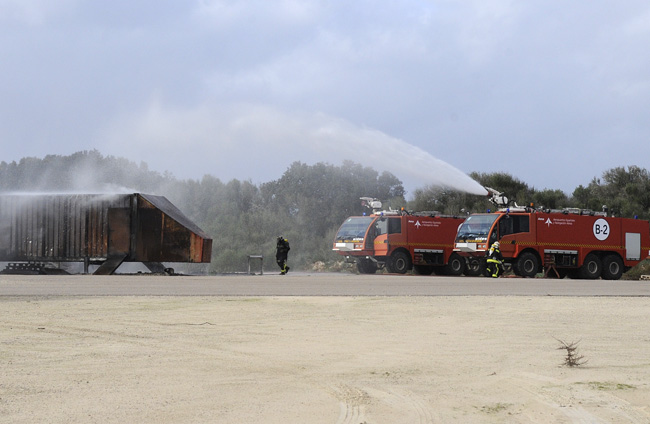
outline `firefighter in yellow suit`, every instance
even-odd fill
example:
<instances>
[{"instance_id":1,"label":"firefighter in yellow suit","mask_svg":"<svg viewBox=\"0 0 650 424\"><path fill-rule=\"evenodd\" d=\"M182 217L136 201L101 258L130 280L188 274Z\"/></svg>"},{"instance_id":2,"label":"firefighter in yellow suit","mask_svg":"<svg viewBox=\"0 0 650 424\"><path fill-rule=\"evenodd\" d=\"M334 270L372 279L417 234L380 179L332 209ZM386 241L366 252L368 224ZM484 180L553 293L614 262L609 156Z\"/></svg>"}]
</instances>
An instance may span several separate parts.
<instances>
[{"instance_id":1,"label":"firefighter in yellow suit","mask_svg":"<svg viewBox=\"0 0 650 424\"><path fill-rule=\"evenodd\" d=\"M503 256L500 251L500 244L498 241L493 243L487 254L487 265L486 269L487 271L487 275L496 278L503 272Z\"/></svg>"}]
</instances>

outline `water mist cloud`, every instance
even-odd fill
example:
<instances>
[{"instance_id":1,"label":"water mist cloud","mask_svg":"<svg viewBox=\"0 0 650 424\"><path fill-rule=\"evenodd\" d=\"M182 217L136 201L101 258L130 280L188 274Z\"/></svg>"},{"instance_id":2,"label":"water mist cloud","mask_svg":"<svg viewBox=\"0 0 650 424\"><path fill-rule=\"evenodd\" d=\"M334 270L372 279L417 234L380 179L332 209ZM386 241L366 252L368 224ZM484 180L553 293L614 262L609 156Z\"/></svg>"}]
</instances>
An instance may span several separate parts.
<instances>
[{"instance_id":1,"label":"water mist cloud","mask_svg":"<svg viewBox=\"0 0 650 424\"><path fill-rule=\"evenodd\" d=\"M441 186L479 195L485 195L483 187L460 170L417 147L377 130L358 126L348 121L321 113L291 112L259 104L218 105L205 104L192 108L171 107L157 98L140 111L118 119L101 135L109 154L128 157L147 157L146 162L156 169L169 171L179 178L197 178L197 171L228 181L234 178L264 182L279 178L292 162L299 161L310 164L324 162L339 165L346 159L371 167L379 172L388 171L403 181L408 192L427 185Z\"/></svg>"},{"instance_id":2,"label":"water mist cloud","mask_svg":"<svg viewBox=\"0 0 650 424\"><path fill-rule=\"evenodd\" d=\"M416 181L420 186L427 185L441 186L477 195L486 195L486 191L480 184L452 165L441 160L420 148L394 137L373 129L357 127L344 120L318 115L319 126L312 132L313 147L326 156L334 148L337 152L338 157L350 158L355 157L362 157L359 161L365 165L369 165L378 170L388 170L401 179L407 178L411 181Z\"/></svg>"}]
</instances>

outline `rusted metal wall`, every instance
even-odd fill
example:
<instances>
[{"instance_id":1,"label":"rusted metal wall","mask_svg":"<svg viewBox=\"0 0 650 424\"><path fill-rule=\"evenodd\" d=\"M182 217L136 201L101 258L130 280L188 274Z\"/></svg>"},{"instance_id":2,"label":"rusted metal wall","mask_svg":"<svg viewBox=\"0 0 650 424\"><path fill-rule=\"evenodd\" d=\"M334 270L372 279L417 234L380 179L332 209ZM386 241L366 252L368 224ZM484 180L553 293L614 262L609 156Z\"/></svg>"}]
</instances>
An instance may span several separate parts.
<instances>
[{"instance_id":1,"label":"rusted metal wall","mask_svg":"<svg viewBox=\"0 0 650 424\"><path fill-rule=\"evenodd\" d=\"M0 261L83 261L99 262L110 257L125 256L125 261L142 262L154 261L161 262L189 262L210 263L212 240L164 197L136 193L111 195L77 194L0 195Z\"/></svg>"},{"instance_id":2,"label":"rusted metal wall","mask_svg":"<svg viewBox=\"0 0 650 424\"><path fill-rule=\"evenodd\" d=\"M130 196L80 195L0 195L0 260L77 260L85 258L103 258L107 257L108 233L108 225L107 214L110 207L124 208L131 202Z\"/></svg>"}]
</instances>

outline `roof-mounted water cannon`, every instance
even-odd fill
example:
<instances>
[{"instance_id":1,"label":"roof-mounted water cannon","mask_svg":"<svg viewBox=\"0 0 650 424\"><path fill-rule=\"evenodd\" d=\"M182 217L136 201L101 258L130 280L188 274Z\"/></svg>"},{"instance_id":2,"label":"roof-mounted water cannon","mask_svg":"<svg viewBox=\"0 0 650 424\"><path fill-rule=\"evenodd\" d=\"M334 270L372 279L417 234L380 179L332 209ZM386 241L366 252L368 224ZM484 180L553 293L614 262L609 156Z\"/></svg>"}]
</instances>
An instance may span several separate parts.
<instances>
[{"instance_id":1,"label":"roof-mounted water cannon","mask_svg":"<svg viewBox=\"0 0 650 424\"><path fill-rule=\"evenodd\" d=\"M505 194L489 187L484 187L488 192L488 200L492 203L499 207L503 207L503 208L507 207L509 203L509 199L505 195Z\"/></svg>"},{"instance_id":2,"label":"roof-mounted water cannon","mask_svg":"<svg viewBox=\"0 0 650 424\"><path fill-rule=\"evenodd\" d=\"M360 200L362 200L362 206L364 206L370 208L375 212L382 209L382 203L378 199L367 197L360 197Z\"/></svg>"}]
</instances>

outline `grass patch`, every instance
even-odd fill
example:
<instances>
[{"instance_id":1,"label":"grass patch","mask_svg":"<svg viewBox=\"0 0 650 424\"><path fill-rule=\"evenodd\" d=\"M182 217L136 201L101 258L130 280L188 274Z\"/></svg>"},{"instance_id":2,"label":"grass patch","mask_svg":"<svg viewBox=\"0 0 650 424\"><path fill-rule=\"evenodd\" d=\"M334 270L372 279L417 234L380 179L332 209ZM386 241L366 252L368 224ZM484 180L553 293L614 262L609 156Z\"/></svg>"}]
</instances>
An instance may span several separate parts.
<instances>
[{"instance_id":1,"label":"grass patch","mask_svg":"<svg viewBox=\"0 0 650 424\"><path fill-rule=\"evenodd\" d=\"M489 405L485 405L480 408L481 412L488 414L498 414L498 413L506 411L511 405L512 404L500 403L495 403L497 404Z\"/></svg>"},{"instance_id":2,"label":"grass patch","mask_svg":"<svg viewBox=\"0 0 650 424\"><path fill-rule=\"evenodd\" d=\"M579 384L586 384L591 388L595 390L605 391L628 390L633 390L637 388L636 386L622 383L608 382L602 382L593 381L585 383L576 383Z\"/></svg>"}]
</instances>

